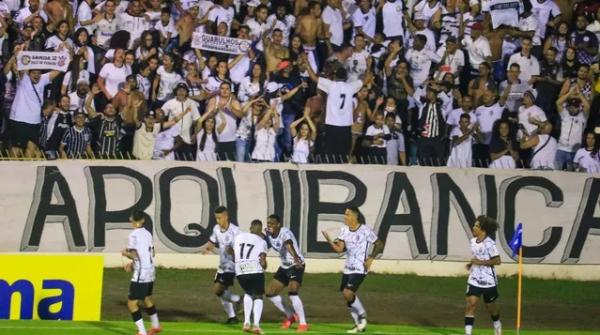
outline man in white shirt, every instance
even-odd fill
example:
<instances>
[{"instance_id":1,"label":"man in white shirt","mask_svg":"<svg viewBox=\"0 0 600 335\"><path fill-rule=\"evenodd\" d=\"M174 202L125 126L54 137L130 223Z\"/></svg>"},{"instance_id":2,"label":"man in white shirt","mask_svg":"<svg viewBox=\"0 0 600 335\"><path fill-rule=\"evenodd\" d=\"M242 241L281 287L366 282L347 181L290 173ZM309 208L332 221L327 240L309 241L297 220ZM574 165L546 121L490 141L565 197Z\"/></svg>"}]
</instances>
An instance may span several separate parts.
<instances>
[{"instance_id":1,"label":"man in white shirt","mask_svg":"<svg viewBox=\"0 0 600 335\"><path fill-rule=\"evenodd\" d=\"M101 13L97 14L95 20L95 32L96 42L97 46L106 50L109 48L110 41L113 35L121 28L120 21L118 17L115 12L116 8L116 4L114 0L107 0L104 4L103 8Z\"/></svg>"},{"instance_id":2,"label":"man in white shirt","mask_svg":"<svg viewBox=\"0 0 600 335\"><path fill-rule=\"evenodd\" d=\"M440 67L438 71L440 75L441 74L448 72L452 73L456 79L454 84L459 84L459 77L462 70L465 65L465 59L464 54L462 50L458 49L457 39L453 36L447 37L446 43L439 47L436 53L441 59L440 63Z\"/></svg>"},{"instance_id":3,"label":"man in white shirt","mask_svg":"<svg viewBox=\"0 0 600 335\"><path fill-rule=\"evenodd\" d=\"M375 36L376 24L376 16L375 9L371 6L371 2L368 0L359 0L359 8L354 12L352 16L352 21L354 26L354 30L353 37L360 33L364 35L370 43Z\"/></svg>"},{"instance_id":4,"label":"man in white shirt","mask_svg":"<svg viewBox=\"0 0 600 335\"><path fill-rule=\"evenodd\" d=\"M340 234L335 240L332 240L327 231L321 231L324 237L333 250L338 253L346 252L346 259L340 289L354 321L354 328L348 331L348 333L356 333L365 331L367 326L366 311L356 293L366 276L374 259L379 253L383 252L384 246L384 242L379 240L374 231L362 222L360 210L356 207L350 207L345 210L344 217L344 225L341 229ZM370 245L373 245L373 249L370 255L366 256Z\"/></svg>"},{"instance_id":5,"label":"man in white shirt","mask_svg":"<svg viewBox=\"0 0 600 335\"><path fill-rule=\"evenodd\" d=\"M29 0L29 7L23 7L16 13L14 21L18 24L18 28L22 30L25 25L30 24L35 17L40 16L46 22L48 22L48 18L46 13L40 6L40 0Z\"/></svg>"},{"instance_id":6,"label":"man in white shirt","mask_svg":"<svg viewBox=\"0 0 600 335\"><path fill-rule=\"evenodd\" d=\"M243 301L244 305L244 320L243 331L258 334L264 334L260 327L260 321L263 309L263 296L265 292L264 288L265 284L264 272L267 266L266 255L268 249L266 241L262 238L262 222L259 220L252 220L250 227L250 233L239 233L235 238L232 246L235 259L235 272L239 283L245 293ZM253 323L251 327L251 315L253 318Z\"/></svg>"},{"instance_id":7,"label":"man in white shirt","mask_svg":"<svg viewBox=\"0 0 600 335\"><path fill-rule=\"evenodd\" d=\"M175 97L167 101L161 108L163 112L169 119L173 119L184 112L186 114L181 121L181 130L179 135L184 144L180 147L179 147L176 153L176 159L181 160L190 160L196 151L196 148L192 141L195 123L200 117L198 110L198 103L188 97L188 86L184 83L179 83L175 88Z\"/></svg>"},{"instance_id":8,"label":"man in white shirt","mask_svg":"<svg viewBox=\"0 0 600 335\"><path fill-rule=\"evenodd\" d=\"M476 121L481 133L481 143L476 144L473 149L474 153L474 166L482 167L486 167L489 160L489 145L491 141L493 128L496 121L502 118L504 111L504 103L501 101L497 101L497 91L494 89L486 89L482 97L483 104L475 109Z\"/></svg>"},{"instance_id":9,"label":"man in white shirt","mask_svg":"<svg viewBox=\"0 0 600 335\"><path fill-rule=\"evenodd\" d=\"M399 0L386 0L381 8L383 28L383 32L387 40L398 40L403 41L405 33L403 25L403 20L399 18L401 18L405 9L403 1Z\"/></svg>"},{"instance_id":10,"label":"man in white shirt","mask_svg":"<svg viewBox=\"0 0 600 335\"><path fill-rule=\"evenodd\" d=\"M134 229L129 235L127 248L120 253L125 257L133 261L125 266L126 272L133 272L129 289L127 305L129 310L138 330L138 334L146 334L143 318L138 303L142 302L151 321L151 328L147 334L153 335L163 331L159 322L157 310L152 300L153 290L153 286L155 279L154 250L152 234L144 225L146 214L138 210L134 210L130 217L130 221Z\"/></svg>"},{"instance_id":11,"label":"man in white shirt","mask_svg":"<svg viewBox=\"0 0 600 335\"><path fill-rule=\"evenodd\" d=\"M557 4L552 0L530 0L531 7L531 11L533 15L537 20L538 23L534 38L542 42L538 44L534 42L534 45L539 46L539 52L535 53L536 55L541 56L541 43L545 40L546 36L546 31L548 26L552 27L556 27L558 23L562 19L561 11Z\"/></svg>"},{"instance_id":12,"label":"man in white shirt","mask_svg":"<svg viewBox=\"0 0 600 335\"><path fill-rule=\"evenodd\" d=\"M416 35L414 38L413 47L406 52L405 57L406 61L410 64L410 75L413 80L414 87L420 86L428 79L432 64L440 62L441 57L431 50L425 48L427 41L425 35Z\"/></svg>"},{"instance_id":13,"label":"man in white shirt","mask_svg":"<svg viewBox=\"0 0 600 335\"><path fill-rule=\"evenodd\" d=\"M44 100L44 88L59 75L59 71L53 71L43 74L38 70L30 70L28 74L23 74L17 85L16 94L10 111L9 122L9 136L11 144L11 154L15 157L25 157L29 158L39 156L38 145L39 129L42 119L41 113ZM15 52L5 66L12 66L16 61L16 54L21 51L20 47L16 47Z\"/></svg>"},{"instance_id":14,"label":"man in white shirt","mask_svg":"<svg viewBox=\"0 0 600 335\"><path fill-rule=\"evenodd\" d=\"M356 80L363 76L367 69L367 65L369 57L371 57L368 51L365 50L366 44L366 38L361 34L356 34L354 40L354 46L352 55L346 61L345 67L348 69L348 77L349 81Z\"/></svg>"},{"instance_id":15,"label":"man in white shirt","mask_svg":"<svg viewBox=\"0 0 600 335\"><path fill-rule=\"evenodd\" d=\"M329 38L330 42L334 48L340 48L344 41L344 30L346 27L344 23L345 18L345 14L341 5L341 0L327 0L327 6L323 10L321 17L324 23L324 30L326 34Z\"/></svg>"},{"instance_id":16,"label":"man in white shirt","mask_svg":"<svg viewBox=\"0 0 600 335\"><path fill-rule=\"evenodd\" d=\"M557 169L564 169L568 163L573 161L575 154L580 147L590 110L590 106L586 99L582 97L580 93L576 90L572 90L560 97L555 103L561 119L561 130L558 142L556 156L556 163Z\"/></svg>"},{"instance_id":17,"label":"man in white shirt","mask_svg":"<svg viewBox=\"0 0 600 335\"><path fill-rule=\"evenodd\" d=\"M460 108L454 109L448 113L446 120L446 124L453 129L459 126L460 119L463 114L467 114L470 116L469 120L469 124L472 125L476 120L476 116L475 112L473 108L473 98L469 95L462 96Z\"/></svg>"},{"instance_id":18,"label":"man in white shirt","mask_svg":"<svg viewBox=\"0 0 600 335\"><path fill-rule=\"evenodd\" d=\"M342 67L338 67L335 71L334 76L335 80L331 80L317 76L309 65L305 57L303 57L303 66L307 71L311 80L317 83L317 88L327 93L326 112L325 124L326 130L323 142L324 146L323 151L325 162L347 162L350 151L352 139L351 127L354 122L353 111L353 97L360 89L363 85L363 81L357 80L350 82L346 82L348 75L346 69ZM367 81L366 77L370 75L370 71L368 69L364 81Z\"/></svg>"},{"instance_id":19,"label":"man in white shirt","mask_svg":"<svg viewBox=\"0 0 600 335\"><path fill-rule=\"evenodd\" d=\"M254 17L246 21L246 25L250 28L250 36L253 41L257 41L261 39L264 33L274 24L272 22L270 27L267 22L268 10L267 6L261 4L255 8Z\"/></svg>"},{"instance_id":20,"label":"man in white shirt","mask_svg":"<svg viewBox=\"0 0 600 335\"><path fill-rule=\"evenodd\" d=\"M232 24L234 20L235 15L235 11L232 5L233 0L222 0L220 5L215 4L215 5L210 11L208 15L207 29L206 29L208 33L216 34L216 26L222 22L226 23L228 28L227 35L229 36L231 29Z\"/></svg>"},{"instance_id":21,"label":"man in white shirt","mask_svg":"<svg viewBox=\"0 0 600 335\"><path fill-rule=\"evenodd\" d=\"M267 27L272 27L274 23L274 29L280 29L283 35L282 45L289 46L290 35L292 31L295 26L296 20L295 16L288 14L287 6L283 4L279 4L276 9L275 13L270 15L267 19Z\"/></svg>"},{"instance_id":22,"label":"man in white shirt","mask_svg":"<svg viewBox=\"0 0 600 335\"><path fill-rule=\"evenodd\" d=\"M468 52L470 67L472 76L476 75L478 72L479 65L484 62L491 62L491 51L490 44L487 38L482 35L483 26L480 22L475 22L471 27L471 36L465 36L463 40L463 44Z\"/></svg>"},{"instance_id":23,"label":"man in white shirt","mask_svg":"<svg viewBox=\"0 0 600 335\"><path fill-rule=\"evenodd\" d=\"M517 114L518 111L523 102L523 95L531 86L526 82L522 81L519 77L521 71L519 63L514 63L509 66L507 73L507 79L500 84L501 100L505 103L506 107L510 113Z\"/></svg>"},{"instance_id":24,"label":"man in white shirt","mask_svg":"<svg viewBox=\"0 0 600 335\"><path fill-rule=\"evenodd\" d=\"M532 54L532 42L531 38L525 37L521 41L521 51L512 55L509 60L508 65L508 69L513 63L519 64L520 68L520 72L519 79L523 82L530 83L532 76L539 76L540 72L540 67L538 59Z\"/></svg>"},{"instance_id":25,"label":"man in white shirt","mask_svg":"<svg viewBox=\"0 0 600 335\"><path fill-rule=\"evenodd\" d=\"M150 29L150 22L148 18L144 15L142 6L139 0L132 0L129 6L127 11L120 16L120 29L128 31L130 34L129 47L130 47L137 43L143 32Z\"/></svg>"}]
</instances>

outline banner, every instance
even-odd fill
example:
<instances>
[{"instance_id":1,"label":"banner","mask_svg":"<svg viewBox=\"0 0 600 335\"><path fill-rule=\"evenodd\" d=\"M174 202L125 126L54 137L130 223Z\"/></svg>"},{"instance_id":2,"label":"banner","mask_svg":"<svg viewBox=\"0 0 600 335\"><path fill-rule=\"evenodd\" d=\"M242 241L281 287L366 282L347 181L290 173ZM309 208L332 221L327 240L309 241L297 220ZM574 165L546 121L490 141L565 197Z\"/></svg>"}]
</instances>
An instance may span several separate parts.
<instances>
[{"instance_id":1,"label":"banner","mask_svg":"<svg viewBox=\"0 0 600 335\"><path fill-rule=\"evenodd\" d=\"M103 256L69 255L65 256L45 255L21 255L0 255L0 311L0 319L22 320L29 319L62 320L99 321L101 305L103 274Z\"/></svg>"},{"instance_id":2,"label":"banner","mask_svg":"<svg viewBox=\"0 0 600 335\"><path fill-rule=\"evenodd\" d=\"M133 208L145 211L148 228L154 233L156 253L195 253L206 244L215 223L213 212L218 205L228 206L231 220L246 231L254 218L266 221L267 215L275 213L296 235L302 250L310 258L336 258L320 232L325 229L335 238L343 224L343 212L349 206L358 206L363 213L365 221L386 244L382 258L396 260L462 261L470 259L471 228L478 215L484 214L498 219L499 229L495 237L504 262L511 262L512 252L508 244L518 223L523 222L524 260L530 263L557 264L600 264L600 211L598 207L600 192L600 175L551 171L434 168L426 167L397 167L366 165L325 165L253 164L225 162L107 161L50 161L46 162L0 162L0 252L118 252L125 247L131 227L127 220Z\"/></svg>"},{"instance_id":3,"label":"banner","mask_svg":"<svg viewBox=\"0 0 600 335\"><path fill-rule=\"evenodd\" d=\"M63 52L48 52L26 51L20 51L17 56L17 68L19 71L26 70L50 70L67 71L70 60L68 54Z\"/></svg>"},{"instance_id":4,"label":"banner","mask_svg":"<svg viewBox=\"0 0 600 335\"><path fill-rule=\"evenodd\" d=\"M252 41L248 40L202 33L193 33L192 41L191 44L192 48L196 48L204 50L237 55L246 53L251 48Z\"/></svg>"}]
</instances>

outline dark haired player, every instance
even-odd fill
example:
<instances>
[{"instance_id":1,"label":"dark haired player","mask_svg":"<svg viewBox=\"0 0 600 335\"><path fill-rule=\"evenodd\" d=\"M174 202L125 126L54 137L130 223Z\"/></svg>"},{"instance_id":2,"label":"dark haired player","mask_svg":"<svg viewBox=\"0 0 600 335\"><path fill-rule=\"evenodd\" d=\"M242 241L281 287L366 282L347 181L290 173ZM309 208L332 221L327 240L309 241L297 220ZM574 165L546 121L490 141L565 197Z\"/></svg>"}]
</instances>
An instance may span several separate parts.
<instances>
[{"instance_id":1,"label":"dark haired player","mask_svg":"<svg viewBox=\"0 0 600 335\"><path fill-rule=\"evenodd\" d=\"M498 282L494 267L501 264L500 257L494 240L491 236L496 232L498 225L494 219L482 215L477 218L472 229L473 237L470 242L472 254L472 258L466 266L470 271L466 296L465 325L465 335L471 335L474 322L474 315L477 303L482 295L483 297L487 311L490 313L496 335L502 334L499 310L495 303L498 296L497 286Z\"/></svg>"},{"instance_id":2,"label":"dark haired player","mask_svg":"<svg viewBox=\"0 0 600 335\"><path fill-rule=\"evenodd\" d=\"M356 294L357 291L364 280L369 269L375 257L383 251L384 245L382 241L378 240L377 236L371 228L361 223L361 213L357 207L350 207L345 210L344 218L345 224L341 229L340 236L333 241L325 230L322 234L335 252L340 253L346 251L346 260L340 289L341 290L355 324L353 328L347 331L347 333L357 333L364 332L367 326L366 311ZM373 250L367 258L369 248L373 244Z\"/></svg>"},{"instance_id":3,"label":"dark haired player","mask_svg":"<svg viewBox=\"0 0 600 335\"><path fill-rule=\"evenodd\" d=\"M299 324L297 332L304 332L308 330L302 301L299 296L298 292L301 286L305 269L304 259L299 248L297 240L289 228L282 226L279 216L272 214L267 219L267 227L266 234L268 241L270 247L279 253L281 261L281 265L268 285L266 295L281 312L285 313L286 317L280 328L287 329L298 320ZM288 286L288 295L293 306L293 310L283 304L282 298L279 294L284 287Z\"/></svg>"},{"instance_id":4,"label":"dark haired player","mask_svg":"<svg viewBox=\"0 0 600 335\"><path fill-rule=\"evenodd\" d=\"M155 267L153 261L154 251L152 235L144 226L144 212L136 210L130 215L130 221L134 229L129 235L127 249L122 250L122 255L134 261L125 265L125 270L129 272L133 271L133 275L131 280L128 297L127 305L133 319L138 329L138 335L153 335L162 331L159 321L157 311L151 298L153 291L153 286L155 278ZM141 312L138 305L141 300L145 307L145 309L151 320L152 328L146 332Z\"/></svg>"}]
</instances>

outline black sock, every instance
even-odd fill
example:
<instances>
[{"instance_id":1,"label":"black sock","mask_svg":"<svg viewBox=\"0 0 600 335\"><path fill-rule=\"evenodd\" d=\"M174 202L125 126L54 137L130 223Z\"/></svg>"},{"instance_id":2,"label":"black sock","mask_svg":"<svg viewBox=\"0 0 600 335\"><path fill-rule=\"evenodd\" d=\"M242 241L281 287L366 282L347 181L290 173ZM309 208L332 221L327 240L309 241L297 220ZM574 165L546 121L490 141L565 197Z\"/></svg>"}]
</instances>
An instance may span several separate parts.
<instances>
[{"instance_id":1,"label":"black sock","mask_svg":"<svg viewBox=\"0 0 600 335\"><path fill-rule=\"evenodd\" d=\"M499 320L500 319L500 315L499 313L495 315L491 315L492 322L493 320L494 322Z\"/></svg>"},{"instance_id":2,"label":"black sock","mask_svg":"<svg viewBox=\"0 0 600 335\"><path fill-rule=\"evenodd\" d=\"M156 310L155 306L152 306L145 309L145 310L148 315L153 315L157 313L157 308Z\"/></svg>"},{"instance_id":3,"label":"black sock","mask_svg":"<svg viewBox=\"0 0 600 335\"><path fill-rule=\"evenodd\" d=\"M136 311L131 313L132 319L135 323L136 322L141 319L142 319L142 315L140 310L139 309Z\"/></svg>"},{"instance_id":4,"label":"black sock","mask_svg":"<svg viewBox=\"0 0 600 335\"><path fill-rule=\"evenodd\" d=\"M464 321L465 325L468 326L473 326L474 324L474 318L475 320L474 316L465 316Z\"/></svg>"}]
</instances>

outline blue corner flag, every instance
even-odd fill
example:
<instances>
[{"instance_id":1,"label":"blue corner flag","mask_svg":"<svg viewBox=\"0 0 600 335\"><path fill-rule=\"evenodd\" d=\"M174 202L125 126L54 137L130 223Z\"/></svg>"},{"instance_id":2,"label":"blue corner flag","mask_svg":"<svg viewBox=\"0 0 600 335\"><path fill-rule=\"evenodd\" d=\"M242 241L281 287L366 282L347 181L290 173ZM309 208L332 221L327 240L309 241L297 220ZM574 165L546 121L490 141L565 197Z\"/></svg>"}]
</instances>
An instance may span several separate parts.
<instances>
[{"instance_id":1,"label":"blue corner flag","mask_svg":"<svg viewBox=\"0 0 600 335\"><path fill-rule=\"evenodd\" d=\"M515 231L509 243L510 247L511 248L513 253L513 257L517 255L522 245L522 223L519 223L517 226Z\"/></svg>"}]
</instances>

